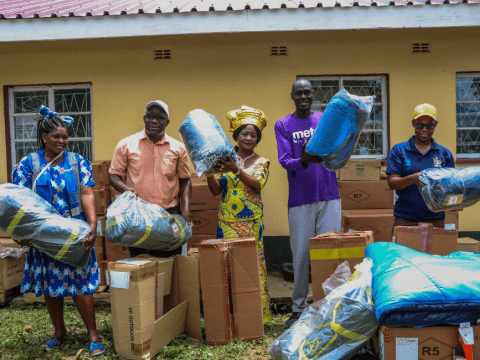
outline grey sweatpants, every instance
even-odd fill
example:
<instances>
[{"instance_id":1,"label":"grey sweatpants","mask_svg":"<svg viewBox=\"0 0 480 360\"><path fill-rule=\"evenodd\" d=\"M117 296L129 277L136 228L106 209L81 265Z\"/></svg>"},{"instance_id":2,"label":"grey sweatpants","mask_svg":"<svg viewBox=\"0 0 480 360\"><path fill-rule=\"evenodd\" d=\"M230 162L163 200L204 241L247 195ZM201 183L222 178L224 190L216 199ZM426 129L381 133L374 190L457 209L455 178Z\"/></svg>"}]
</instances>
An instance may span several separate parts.
<instances>
[{"instance_id":1,"label":"grey sweatpants","mask_svg":"<svg viewBox=\"0 0 480 360\"><path fill-rule=\"evenodd\" d=\"M289 208L288 214L290 235L290 244L293 257L294 283L292 297L293 304L292 308L292 312L301 312L307 307L306 300L308 293L309 267L310 256L309 251L309 239L317 235L335 230L340 232L341 226L341 200L337 200L323 201Z\"/></svg>"}]
</instances>

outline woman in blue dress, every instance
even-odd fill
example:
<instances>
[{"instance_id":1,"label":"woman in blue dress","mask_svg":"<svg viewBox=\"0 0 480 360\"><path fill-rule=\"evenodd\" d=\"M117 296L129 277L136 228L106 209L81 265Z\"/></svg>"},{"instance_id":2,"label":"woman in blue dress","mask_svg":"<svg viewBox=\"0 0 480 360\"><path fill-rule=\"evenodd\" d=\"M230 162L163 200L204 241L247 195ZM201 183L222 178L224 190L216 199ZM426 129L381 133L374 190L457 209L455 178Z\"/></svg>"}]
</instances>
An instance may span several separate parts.
<instances>
[{"instance_id":1,"label":"woman in blue dress","mask_svg":"<svg viewBox=\"0 0 480 360\"><path fill-rule=\"evenodd\" d=\"M82 245L92 252L86 268L77 268L54 259L31 246L31 242L27 240L20 241L21 244L30 246L26 261L21 289L23 293L33 292L38 296L44 295L47 308L55 330L52 338L41 346L48 351L60 345L66 336L63 309L64 297L71 296L87 328L90 344L90 352L94 357L101 354L105 351L97 332L93 294L98 287L99 277L94 245L97 225L94 197L92 187L95 183L92 178L92 172L90 162L78 154L66 152L68 140L67 123L73 122L72 118L62 117L42 106L40 112L42 116L38 123L37 134L38 152L26 155L14 168L12 174L12 182L32 189L50 203L62 216L78 218L88 222L91 230Z\"/></svg>"}]
</instances>

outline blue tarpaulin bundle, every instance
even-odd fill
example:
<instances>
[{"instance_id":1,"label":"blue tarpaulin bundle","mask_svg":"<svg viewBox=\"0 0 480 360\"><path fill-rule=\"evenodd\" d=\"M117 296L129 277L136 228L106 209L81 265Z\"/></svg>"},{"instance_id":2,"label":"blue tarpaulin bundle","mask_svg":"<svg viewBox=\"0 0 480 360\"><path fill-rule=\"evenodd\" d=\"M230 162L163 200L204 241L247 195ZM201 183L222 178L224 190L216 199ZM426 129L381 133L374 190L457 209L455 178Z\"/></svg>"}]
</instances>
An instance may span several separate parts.
<instances>
[{"instance_id":1,"label":"blue tarpaulin bundle","mask_svg":"<svg viewBox=\"0 0 480 360\"><path fill-rule=\"evenodd\" d=\"M226 159L230 156L237 161L238 159L234 148L215 117L201 109L197 109L190 112L180 126L179 131L191 160L194 165L196 173L199 176L205 173L212 173L212 168L219 158Z\"/></svg>"},{"instance_id":2,"label":"blue tarpaulin bundle","mask_svg":"<svg viewBox=\"0 0 480 360\"><path fill-rule=\"evenodd\" d=\"M348 360L369 341L370 337L376 332L378 325L375 316L375 309L371 296L371 261L367 259L357 266L357 270L349 281L332 290L325 298L314 303L305 309L297 322L272 343L268 351L274 360L307 360L311 359L332 360Z\"/></svg>"},{"instance_id":3,"label":"blue tarpaulin bundle","mask_svg":"<svg viewBox=\"0 0 480 360\"><path fill-rule=\"evenodd\" d=\"M445 324L451 324L458 325L463 322L476 322L480 315L480 255L468 252L456 252L446 256L437 256L419 252L395 243L379 242L367 246L365 255L373 260L372 277L373 296L378 322L385 325L418 327Z\"/></svg>"},{"instance_id":4,"label":"blue tarpaulin bundle","mask_svg":"<svg viewBox=\"0 0 480 360\"><path fill-rule=\"evenodd\" d=\"M91 230L88 224L82 220L63 217L45 200L30 189L20 185L10 184L2 184L0 188L0 228L16 240L29 239L35 248L53 258L70 265L77 267L83 267L87 265L91 252L82 245Z\"/></svg>"},{"instance_id":5,"label":"blue tarpaulin bundle","mask_svg":"<svg viewBox=\"0 0 480 360\"><path fill-rule=\"evenodd\" d=\"M361 133L371 113L375 96L366 96L362 97L350 94L345 89L341 89L331 100L328 105L317 126L317 128L306 147L308 153L322 157L325 168L332 170L336 170L342 168L348 161L352 155Z\"/></svg>"},{"instance_id":6,"label":"blue tarpaulin bundle","mask_svg":"<svg viewBox=\"0 0 480 360\"><path fill-rule=\"evenodd\" d=\"M421 190L421 195L430 211L436 212L454 209L460 209L476 204L480 199L480 166L473 166L462 168L432 168L423 170L420 179L425 185Z\"/></svg>"},{"instance_id":7,"label":"blue tarpaulin bundle","mask_svg":"<svg viewBox=\"0 0 480 360\"><path fill-rule=\"evenodd\" d=\"M180 247L190 239L192 232L192 225L187 224L186 220L180 215L171 215L159 205L153 204L139 198L132 192L126 192L116 197L115 201L107 208L107 227L106 234L107 238L110 242L151 250L158 250L167 251L174 250Z\"/></svg>"}]
</instances>

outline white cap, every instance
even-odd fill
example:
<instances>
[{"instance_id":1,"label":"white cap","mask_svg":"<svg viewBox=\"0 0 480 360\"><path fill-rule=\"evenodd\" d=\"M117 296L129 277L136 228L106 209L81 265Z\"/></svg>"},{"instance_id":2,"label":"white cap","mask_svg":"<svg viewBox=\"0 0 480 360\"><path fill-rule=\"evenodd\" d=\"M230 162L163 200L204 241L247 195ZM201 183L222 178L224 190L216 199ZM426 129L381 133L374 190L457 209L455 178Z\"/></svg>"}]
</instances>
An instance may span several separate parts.
<instances>
[{"instance_id":1,"label":"white cap","mask_svg":"<svg viewBox=\"0 0 480 360\"><path fill-rule=\"evenodd\" d=\"M168 105L162 101L160 100L150 101L146 106L146 110L149 110L150 107L155 106L161 107L166 113L168 117L169 115Z\"/></svg>"}]
</instances>

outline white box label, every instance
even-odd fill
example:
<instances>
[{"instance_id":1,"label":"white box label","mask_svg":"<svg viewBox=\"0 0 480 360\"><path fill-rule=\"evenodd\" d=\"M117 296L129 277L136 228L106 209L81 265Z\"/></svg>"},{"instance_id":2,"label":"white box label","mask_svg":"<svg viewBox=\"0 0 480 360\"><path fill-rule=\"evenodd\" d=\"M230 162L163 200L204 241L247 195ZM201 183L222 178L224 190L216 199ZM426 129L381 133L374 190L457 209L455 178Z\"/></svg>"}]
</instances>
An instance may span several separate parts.
<instances>
[{"instance_id":1,"label":"white box label","mask_svg":"<svg viewBox=\"0 0 480 360\"><path fill-rule=\"evenodd\" d=\"M102 230L102 224L101 220L98 220L97 223L97 233L96 235L100 237L104 236Z\"/></svg>"},{"instance_id":2,"label":"white box label","mask_svg":"<svg viewBox=\"0 0 480 360\"><path fill-rule=\"evenodd\" d=\"M379 352L380 360L385 360L384 338L384 334L380 331L379 332L379 345L380 347Z\"/></svg>"},{"instance_id":3,"label":"white box label","mask_svg":"<svg viewBox=\"0 0 480 360\"><path fill-rule=\"evenodd\" d=\"M456 230L456 227L454 223L452 224L445 224L444 229L447 230Z\"/></svg>"},{"instance_id":4,"label":"white box label","mask_svg":"<svg viewBox=\"0 0 480 360\"><path fill-rule=\"evenodd\" d=\"M396 338L396 360L418 360L418 338Z\"/></svg>"},{"instance_id":5,"label":"white box label","mask_svg":"<svg viewBox=\"0 0 480 360\"><path fill-rule=\"evenodd\" d=\"M130 274L131 273L127 272L109 271L110 279L110 286L114 288L129 289L129 280Z\"/></svg>"}]
</instances>

